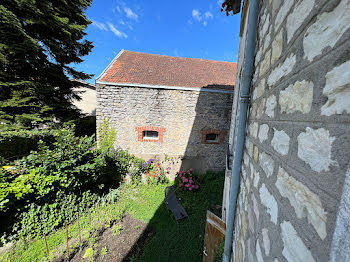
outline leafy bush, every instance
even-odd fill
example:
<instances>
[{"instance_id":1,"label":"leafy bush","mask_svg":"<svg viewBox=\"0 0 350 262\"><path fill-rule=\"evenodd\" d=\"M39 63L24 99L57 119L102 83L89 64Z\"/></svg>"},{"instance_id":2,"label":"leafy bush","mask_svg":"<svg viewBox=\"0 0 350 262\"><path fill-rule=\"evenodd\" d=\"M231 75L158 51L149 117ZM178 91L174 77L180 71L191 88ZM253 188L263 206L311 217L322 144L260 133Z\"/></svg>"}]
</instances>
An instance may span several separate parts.
<instances>
[{"instance_id":1,"label":"leafy bush","mask_svg":"<svg viewBox=\"0 0 350 262\"><path fill-rule=\"evenodd\" d=\"M144 170L143 165L144 161L131 155L127 151L119 150L111 150L105 151L97 149L94 137L75 137L74 132L74 126L67 126L53 133L54 141L51 145L42 141L38 142L38 150L18 161L13 171L1 169L0 174L0 212L6 215L1 217L0 221L8 233L16 236L33 236L38 235L43 231L49 231L61 225L65 220L69 220L73 217L77 204L83 208L93 204L99 196L112 187L118 187L128 173L138 182ZM15 220L16 222L12 234L9 229Z\"/></svg>"},{"instance_id":2,"label":"leafy bush","mask_svg":"<svg viewBox=\"0 0 350 262\"><path fill-rule=\"evenodd\" d=\"M99 148L103 154L108 154L112 152L113 152L115 139L116 139L116 129L115 129L112 127L110 125L109 119L104 119L102 124L99 128L98 132L99 138Z\"/></svg>"},{"instance_id":3,"label":"leafy bush","mask_svg":"<svg viewBox=\"0 0 350 262\"><path fill-rule=\"evenodd\" d=\"M174 184L180 188L185 191L194 191L199 189L199 178L195 173L194 175L193 170L191 167L190 169L185 172L186 171L179 171L176 175Z\"/></svg>"},{"instance_id":4,"label":"leafy bush","mask_svg":"<svg viewBox=\"0 0 350 262\"><path fill-rule=\"evenodd\" d=\"M53 141L53 133L57 130L51 129L45 129L43 130L27 130L5 131L0 131L0 157L7 159L12 159L21 157L29 154L31 150L37 150L38 148L37 146L40 139L48 143Z\"/></svg>"},{"instance_id":5,"label":"leafy bush","mask_svg":"<svg viewBox=\"0 0 350 262\"><path fill-rule=\"evenodd\" d=\"M146 163L143 164L143 165L146 171L145 176L146 174L147 179L152 182L161 183L163 184L169 182L168 179L165 174L165 171L161 164L159 160L150 158Z\"/></svg>"}]
</instances>

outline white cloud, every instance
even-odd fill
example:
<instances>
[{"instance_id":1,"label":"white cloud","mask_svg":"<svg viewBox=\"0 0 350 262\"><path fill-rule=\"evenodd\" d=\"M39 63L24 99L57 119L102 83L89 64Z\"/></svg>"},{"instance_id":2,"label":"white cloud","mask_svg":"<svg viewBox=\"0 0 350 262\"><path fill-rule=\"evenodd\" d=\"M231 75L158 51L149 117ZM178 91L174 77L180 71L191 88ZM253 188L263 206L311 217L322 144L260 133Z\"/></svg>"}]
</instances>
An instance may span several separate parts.
<instances>
[{"instance_id":1,"label":"white cloud","mask_svg":"<svg viewBox=\"0 0 350 262\"><path fill-rule=\"evenodd\" d=\"M108 30L105 24L103 23L92 20L90 21L92 21L92 25L97 27L97 28L101 30L106 31Z\"/></svg>"},{"instance_id":2,"label":"white cloud","mask_svg":"<svg viewBox=\"0 0 350 262\"><path fill-rule=\"evenodd\" d=\"M127 35L123 32L119 31L114 25L108 22L107 24L109 28L114 34L120 38L127 38Z\"/></svg>"},{"instance_id":3,"label":"white cloud","mask_svg":"<svg viewBox=\"0 0 350 262\"><path fill-rule=\"evenodd\" d=\"M192 11L192 17L196 20L200 22L202 19L202 18L201 14L198 10L194 9Z\"/></svg>"},{"instance_id":4,"label":"white cloud","mask_svg":"<svg viewBox=\"0 0 350 262\"><path fill-rule=\"evenodd\" d=\"M205 11L204 17L207 19L213 18L213 14L209 11L207 11L206 13Z\"/></svg>"},{"instance_id":5,"label":"white cloud","mask_svg":"<svg viewBox=\"0 0 350 262\"><path fill-rule=\"evenodd\" d=\"M124 25L125 25L125 22L121 19L119 22L119 24Z\"/></svg>"},{"instance_id":6,"label":"white cloud","mask_svg":"<svg viewBox=\"0 0 350 262\"><path fill-rule=\"evenodd\" d=\"M137 21L138 19L138 15L132 11L129 7L124 7L124 11L127 17L129 18Z\"/></svg>"},{"instance_id":7,"label":"white cloud","mask_svg":"<svg viewBox=\"0 0 350 262\"><path fill-rule=\"evenodd\" d=\"M196 9L193 9L192 11L192 15L193 19L199 22L202 22L203 26L207 26L208 22L209 19L213 19L214 16L213 15L210 11L207 11L202 15L200 11Z\"/></svg>"}]
</instances>

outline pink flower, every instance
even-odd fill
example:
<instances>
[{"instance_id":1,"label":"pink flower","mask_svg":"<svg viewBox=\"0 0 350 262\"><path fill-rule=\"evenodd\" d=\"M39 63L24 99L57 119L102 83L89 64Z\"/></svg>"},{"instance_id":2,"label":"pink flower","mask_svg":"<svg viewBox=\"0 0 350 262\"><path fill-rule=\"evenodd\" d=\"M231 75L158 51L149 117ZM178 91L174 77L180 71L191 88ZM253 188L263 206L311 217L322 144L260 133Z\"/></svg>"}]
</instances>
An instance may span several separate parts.
<instances>
[{"instance_id":1,"label":"pink flower","mask_svg":"<svg viewBox=\"0 0 350 262\"><path fill-rule=\"evenodd\" d=\"M193 169L192 168L189 169L192 173Z\"/></svg>"},{"instance_id":2,"label":"pink flower","mask_svg":"<svg viewBox=\"0 0 350 262\"><path fill-rule=\"evenodd\" d=\"M189 190L192 190L192 187L190 187Z\"/></svg>"},{"instance_id":3,"label":"pink flower","mask_svg":"<svg viewBox=\"0 0 350 262\"><path fill-rule=\"evenodd\" d=\"M189 187L191 185L187 184L186 183L185 187Z\"/></svg>"},{"instance_id":4,"label":"pink flower","mask_svg":"<svg viewBox=\"0 0 350 262\"><path fill-rule=\"evenodd\" d=\"M197 185L195 185L194 188L197 189L200 187Z\"/></svg>"},{"instance_id":5,"label":"pink flower","mask_svg":"<svg viewBox=\"0 0 350 262\"><path fill-rule=\"evenodd\" d=\"M182 174L179 174L179 177L182 177Z\"/></svg>"},{"instance_id":6,"label":"pink flower","mask_svg":"<svg viewBox=\"0 0 350 262\"><path fill-rule=\"evenodd\" d=\"M193 182L193 180L190 179L189 182L191 185Z\"/></svg>"},{"instance_id":7,"label":"pink flower","mask_svg":"<svg viewBox=\"0 0 350 262\"><path fill-rule=\"evenodd\" d=\"M179 186L182 187L183 185L184 184L180 183Z\"/></svg>"}]
</instances>

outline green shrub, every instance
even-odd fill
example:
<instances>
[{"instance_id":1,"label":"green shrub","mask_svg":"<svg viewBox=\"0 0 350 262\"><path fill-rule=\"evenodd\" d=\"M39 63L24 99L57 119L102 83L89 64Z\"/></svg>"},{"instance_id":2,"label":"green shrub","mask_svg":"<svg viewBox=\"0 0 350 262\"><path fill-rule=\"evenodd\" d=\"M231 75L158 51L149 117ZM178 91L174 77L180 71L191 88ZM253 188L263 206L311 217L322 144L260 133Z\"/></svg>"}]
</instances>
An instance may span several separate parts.
<instances>
[{"instance_id":1,"label":"green shrub","mask_svg":"<svg viewBox=\"0 0 350 262\"><path fill-rule=\"evenodd\" d=\"M102 124L99 128L98 132L99 140L99 148L103 154L108 154L112 152L114 148L114 144L116 137L116 129L113 128L110 124L110 123L109 119L104 119Z\"/></svg>"},{"instance_id":2,"label":"green shrub","mask_svg":"<svg viewBox=\"0 0 350 262\"><path fill-rule=\"evenodd\" d=\"M11 160L22 157L29 154L33 150L37 150L38 148L37 146L40 139L48 143L53 142L53 133L57 130L49 129L45 129L43 130L27 130L5 131L0 131L0 157Z\"/></svg>"},{"instance_id":3,"label":"green shrub","mask_svg":"<svg viewBox=\"0 0 350 262\"><path fill-rule=\"evenodd\" d=\"M92 205L97 199L107 202L99 196L106 193L109 188L117 188L127 175L132 177L136 183L141 180L141 175L144 171L143 165L144 161L122 150L98 150L93 136L76 137L74 133L74 126L68 125L63 128L52 133L55 142L49 144L40 140L38 144L38 150L16 162L15 170L5 170L0 167L0 211L5 215L0 218L0 222L4 227L6 232L14 237L23 236L37 236L43 231L49 231L61 225L64 221L73 219L77 204L82 208ZM10 228L14 229L10 233Z\"/></svg>"}]
</instances>

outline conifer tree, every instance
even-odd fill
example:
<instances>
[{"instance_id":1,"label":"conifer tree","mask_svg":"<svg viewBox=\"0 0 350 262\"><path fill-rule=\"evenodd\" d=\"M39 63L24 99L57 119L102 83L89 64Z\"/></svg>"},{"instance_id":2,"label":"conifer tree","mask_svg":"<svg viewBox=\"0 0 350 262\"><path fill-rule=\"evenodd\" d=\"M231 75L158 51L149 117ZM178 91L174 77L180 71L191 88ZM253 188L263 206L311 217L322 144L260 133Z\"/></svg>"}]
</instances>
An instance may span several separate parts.
<instances>
[{"instance_id":1,"label":"conifer tree","mask_svg":"<svg viewBox=\"0 0 350 262\"><path fill-rule=\"evenodd\" d=\"M78 99L77 95L73 91L74 87L81 86L80 82L72 81L69 78L85 80L92 76L74 69L74 65L83 61L82 57L88 54L93 47L91 42L84 39L86 27L91 23L87 18L84 13L90 5L92 0L1 0L0 5L0 128L32 128L39 124L57 120L63 121L77 117L79 112L72 104L72 99Z\"/></svg>"}]
</instances>

